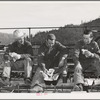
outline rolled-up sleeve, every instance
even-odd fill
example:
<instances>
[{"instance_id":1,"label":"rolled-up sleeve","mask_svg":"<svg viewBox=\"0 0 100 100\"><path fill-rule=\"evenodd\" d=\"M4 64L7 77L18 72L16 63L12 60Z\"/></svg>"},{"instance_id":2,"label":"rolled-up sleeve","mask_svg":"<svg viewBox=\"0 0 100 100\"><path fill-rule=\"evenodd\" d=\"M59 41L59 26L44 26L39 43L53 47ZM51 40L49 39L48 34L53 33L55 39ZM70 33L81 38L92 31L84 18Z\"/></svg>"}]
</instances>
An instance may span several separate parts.
<instances>
[{"instance_id":1,"label":"rolled-up sleeve","mask_svg":"<svg viewBox=\"0 0 100 100\"><path fill-rule=\"evenodd\" d=\"M57 47L59 51L61 54L61 56L65 56L68 55L68 48L60 43L61 42L57 42Z\"/></svg>"},{"instance_id":2,"label":"rolled-up sleeve","mask_svg":"<svg viewBox=\"0 0 100 100\"><path fill-rule=\"evenodd\" d=\"M42 44L38 50L38 62L39 64L44 63L45 50L45 49L44 45L46 44Z\"/></svg>"}]
</instances>

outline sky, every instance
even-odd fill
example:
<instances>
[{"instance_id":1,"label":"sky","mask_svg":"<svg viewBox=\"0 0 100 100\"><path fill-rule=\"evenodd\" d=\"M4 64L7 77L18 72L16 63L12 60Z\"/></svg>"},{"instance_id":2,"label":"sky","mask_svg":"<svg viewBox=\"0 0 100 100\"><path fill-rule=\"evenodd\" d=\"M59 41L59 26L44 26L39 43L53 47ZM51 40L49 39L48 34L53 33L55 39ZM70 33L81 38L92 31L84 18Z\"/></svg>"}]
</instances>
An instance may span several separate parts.
<instances>
[{"instance_id":1,"label":"sky","mask_svg":"<svg viewBox=\"0 0 100 100\"><path fill-rule=\"evenodd\" d=\"M39 2L33 1L0 1L0 28L4 28L4 27L8 28L17 27L57 27L64 26L68 24L81 24L81 22L87 22L91 20L93 20L99 17L100 17L100 1L83 1L85 2L79 1L61 1L37 1ZM40 30L32 30L32 33L35 34L35 32L40 31L42 31ZM4 30L0 30L0 32L3 31L5 31ZM11 32L10 31L10 30L6 30L7 31ZM24 31L26 31L25 29ZM43 28L42 30L43 31ZM28 30L27 31L28 33Z\"/></svg>"}]
</instances>

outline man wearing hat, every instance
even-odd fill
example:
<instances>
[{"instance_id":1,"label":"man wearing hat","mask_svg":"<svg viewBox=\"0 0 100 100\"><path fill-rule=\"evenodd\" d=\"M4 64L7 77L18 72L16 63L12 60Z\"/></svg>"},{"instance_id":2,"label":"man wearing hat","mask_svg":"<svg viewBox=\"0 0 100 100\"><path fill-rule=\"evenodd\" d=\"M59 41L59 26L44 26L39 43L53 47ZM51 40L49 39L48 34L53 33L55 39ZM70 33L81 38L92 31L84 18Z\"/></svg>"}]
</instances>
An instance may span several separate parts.
<instances>
[{"instance_id":1,"label":"man wearing hat","mask_svg":"<svg viewBox=\"0 0 100 100\"><path fill-rule=\"evenodd\" d=\"M25 35L24 33L18 30L16 30L13 32L13 36L14 42L8 45L7 53L8 52L10 56L10 59L5 59L5 61L3 73L2 77L0 81L2 83L5 85L7 85L11 82L9 82L10 77L11 69L18 70L24 68L25 75L24 80L25 78L25 82L26 84L31 82L30 80L32 72L32 61L30 57L32 55L33 55L32 47L31 43L27 41L24 39Z\"/></svg>"},{"instance_id":2,"label":"man wearing hat","mask_svg":"<svg viewBox=\"0 0 100 100\"><path fill-rule=\"evenodd\" d=\"M35 91L34 88L35 90L35 85L38 84L41 86L41 83L44 83L44 79L42 74L41 75L41 71L43 73L47 73L46 74L50 72L49 69L53 69L53 72L52 72L55 78L62 73L66 71L66 65L67 65L65 61L65 60L67 56L66 52L67 53L68 53L66 47L60 43L61 42L56 41L56 38L54 34L49 34L47 37L46 41L40 46L39 51L39 67L37 69L35 74L33 78L32 85L33 91ZM39 86L38 89L37 91L39 91ZM40 89L41 91L41 88Z\"/></svg>"}]
</instances>

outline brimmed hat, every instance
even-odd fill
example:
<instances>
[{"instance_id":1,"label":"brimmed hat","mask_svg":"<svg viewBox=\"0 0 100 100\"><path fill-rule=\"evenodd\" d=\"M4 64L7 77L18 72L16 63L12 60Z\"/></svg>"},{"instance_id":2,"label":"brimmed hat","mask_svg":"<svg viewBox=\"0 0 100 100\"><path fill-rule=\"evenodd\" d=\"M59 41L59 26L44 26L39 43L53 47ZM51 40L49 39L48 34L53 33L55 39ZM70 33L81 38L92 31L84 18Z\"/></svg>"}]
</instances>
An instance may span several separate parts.
<instances>
[{"instance_id":1,"label":"brimmed hat","mask_svg":"<svg viewBox=\"0 0 100 100\"><path fill-rule=\"evenodd\" d=\"M17 39L24 37L25 37L25 33L22 32L18 30L15 30L13 33L13 37Z\"/></svg>"},{"instance_id":2,"label":"brimmed hat","mask_svg":"<svg viewBox=\"0 0 100 100\"><path fill-rule=\"evenodd\" d=\"M91 32L92 34L93 31L89 29L85 29L87 30L84 30L84 34L87 35Z\"/></svg>"},{"instance_id":3,"label":"brimmed hat","mask_svg":"<svg viewBox=\"0 0 100 100\"><path fill-rule=\"evenodd\" d=\"M54 40L56 40L56 36L53 34L49 34L47 37L47 39Z\"/></svg>"}]
</instances>

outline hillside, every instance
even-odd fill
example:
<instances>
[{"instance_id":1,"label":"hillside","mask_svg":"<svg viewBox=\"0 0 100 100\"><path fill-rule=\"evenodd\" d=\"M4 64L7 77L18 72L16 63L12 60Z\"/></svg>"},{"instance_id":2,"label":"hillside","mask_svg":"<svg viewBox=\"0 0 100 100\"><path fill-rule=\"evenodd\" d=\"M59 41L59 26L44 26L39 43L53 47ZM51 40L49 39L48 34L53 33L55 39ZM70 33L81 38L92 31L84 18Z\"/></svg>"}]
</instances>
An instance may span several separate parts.
<instances>
[{"instance_id":1,"label":"hillside","mask_svg":"<svg viewBox=\"0 0 100 100\"><path fill-rule=\"evenodd\" d=\"M10 34L4 33L0 33L0 45L6 45L12 42L12 35Z\"/></svg>"},{"instance_id":2,"label":"hillside","mask_svg":"<svg viewBox=\"0 0 100 100\"><path fill-rule=\"evenodd\" d=\"M96 19L86 23L84 23L80 25L71 25L73 24L69 25L65 25L64 27L61 27L58 29L53 30L44 32L38 32L34 37L30 37L32 38L31 41L32 39L32 44L40 44L44 42L46 38L47 35L51 33L55 34L57 38L57 40L61 42L62 44L67 45L72 44L72 45L76 43L82 36L81 36L83 32L84 29L86 28L95 30L99 30L98 31L97 33L94 33L95 38L99 36L98 35L100 36L100 26L99 28L100 24L100 18L98 18ZM0 33L0 42L1 42L0 44L2 45L6 45L12 42L12 35L10 34L4 33Z\"/></svg>"},{"instance_id":3,"label":"hillside","mask_svg":"<svg viewBox=\"0 0 100 100\"><path fill-rule=\"evenodd\" d=\"M65 26L58 29L59 30L54 30L47 32L40 32L35 35L32 40L33 40L32 43L35 44L40 44L45 41L47 35L51 33L55 34L57 38L57 40L61 42L62 44L66 45L71 44L75 44L82 36L82 34L85 28L96 30L100 31L100 27L97 26L100 26L100 18L99 18L97 19L96 19L87 23L84 23L80 25L71 25L73 24L69 25L65 25ZM94 33L94 36L97 37L100 33L98 32L99 33Z\"/></svg>"},{"instance_id":4,"label":"hillside","mask_svg":"<svg viewBox=\"0 0 100 100\"><path fill-rule=\"evenodd\" d=\"M74 26L71 28L67 28L70 26L66 26L64 27L57 29L59 30L54 30L47 32L39 32L39 33L35 35L35 38L34 36L32 40L34 40L31 42L40 44L45 41L46 37L49 33L52 33L56 35L58 41L59 41L63 44L67 45L68 44L74 44L72 43L76 42L77 39L81 38L80 34L82 34L82 30L84 29L80 28L74 28Z\"/></svg>"}]
</instances>

